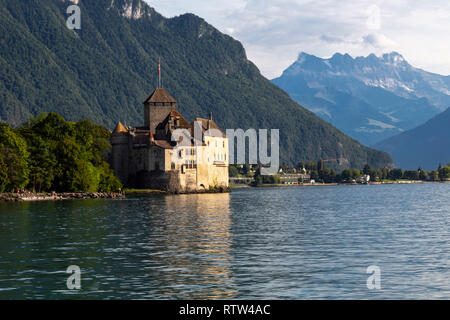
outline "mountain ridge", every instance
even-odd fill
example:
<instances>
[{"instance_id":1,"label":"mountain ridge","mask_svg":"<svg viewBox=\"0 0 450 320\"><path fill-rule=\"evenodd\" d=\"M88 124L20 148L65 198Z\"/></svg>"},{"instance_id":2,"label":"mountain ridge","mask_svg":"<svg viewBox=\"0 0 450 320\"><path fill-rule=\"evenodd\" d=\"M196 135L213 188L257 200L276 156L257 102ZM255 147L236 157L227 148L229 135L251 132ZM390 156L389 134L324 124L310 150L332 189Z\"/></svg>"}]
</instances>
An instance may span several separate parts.
<instances>
[{"instance_id":1,"label":"mountain ridge","mask_svg":"<svg viewBox=\"0 0 450 320\"><path fill-rule=\"evenodd\" d=\"M448 124L450 123L450 108L418 127L398 135L385 140L376 145L379 149L390 153L393 157L395 165L406 169L415 170L420 167L424 170L437 170L439 163L444 165L450 161L450 128Z\"/></svg>"},{"instance_id":2,"label":"mountain ridge","mask_svg":"<svg viewBox=\"0 0 450 320\"><path fill-rule=\"evenodd\" d=\"M418 126L444 110L450 107L450 77L431 73L414 67L398 52L386 53L378 57L374 53L364 57L352 57L348 54L335 53L331 58L320 58L302 51L295 62L283 72L281 76L271 81L288 92L293 99L331 123L349 135L367 145L372 145L382 140Z\"/></svg>"}]
</instances>

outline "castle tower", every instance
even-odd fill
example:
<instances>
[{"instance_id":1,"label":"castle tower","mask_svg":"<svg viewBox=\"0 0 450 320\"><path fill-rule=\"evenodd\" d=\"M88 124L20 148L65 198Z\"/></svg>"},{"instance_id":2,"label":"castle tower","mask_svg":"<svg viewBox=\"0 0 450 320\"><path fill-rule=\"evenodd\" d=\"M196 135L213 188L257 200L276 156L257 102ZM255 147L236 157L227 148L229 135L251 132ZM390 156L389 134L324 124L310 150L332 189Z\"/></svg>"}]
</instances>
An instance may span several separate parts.
<instances>
[{"instance_id":1,"label":"castle tower","mask_svg":"<svg viewBox=\"0 0 450 320\"><path fill-rule=\"evenodd\" d=\"M119 121L111 135L112 155L112 165L115 174L121 181L125 185L127 184L129 175L129 132L127 128Z\"/></svg>"},{"instance_id":2,"label":"castle tower","mask_svg":"<svg viewBox=\"0 0 450 320\"><path fill-rule=\"evenodd\" d=\"M156 128L159 123L163 122L172 111L177 111L177 101L169 93L166 89L162 88L157 88L152 94L144 103L144 126L149 129L154 134L156 134Z\"/></svg>"}]
</instances>

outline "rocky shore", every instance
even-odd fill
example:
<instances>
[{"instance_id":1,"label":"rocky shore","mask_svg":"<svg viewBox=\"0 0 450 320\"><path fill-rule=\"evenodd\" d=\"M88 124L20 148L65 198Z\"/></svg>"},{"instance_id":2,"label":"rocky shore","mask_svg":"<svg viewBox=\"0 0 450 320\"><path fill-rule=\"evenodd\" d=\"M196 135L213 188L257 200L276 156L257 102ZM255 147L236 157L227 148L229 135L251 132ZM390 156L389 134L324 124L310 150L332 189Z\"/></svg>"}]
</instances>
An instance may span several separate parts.
<instances>
[{"instance_id":1,"label":"rocky shore","mask_svg":"<svg viewBox=\"0 0 450 320\"><path fill-rule=\"evenodd\" d=\"M109 199L124 198L126 194L122 193L104 193L98 192L100 193L53 193L45 194L23 193L4 193L0 194L0 201L16 202L23 201L38 201L59 200L82 199Z\"/></svg>"},{"instance_id":2,"label":"rocky shore","mask_svg":"<svg viewBox=\"0 0 450 320\"><path fill-rule=\"evenodd\" d=\"M214 188L201 190L181 191L177 190L173 191L166 190L146 189L125 189L124 193L128 196L133 195L143 195L166 194L172 195L183 194L201 194L224 193L230 193L232 188L230 187L218 187Z\"/></svg>"}]
</instances>

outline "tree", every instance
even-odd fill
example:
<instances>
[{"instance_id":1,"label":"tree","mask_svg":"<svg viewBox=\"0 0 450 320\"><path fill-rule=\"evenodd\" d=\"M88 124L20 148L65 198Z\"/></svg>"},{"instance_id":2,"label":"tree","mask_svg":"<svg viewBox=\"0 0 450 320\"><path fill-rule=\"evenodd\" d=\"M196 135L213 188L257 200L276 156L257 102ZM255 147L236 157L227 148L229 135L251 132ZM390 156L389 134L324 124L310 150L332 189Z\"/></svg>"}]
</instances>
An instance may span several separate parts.
<instances>
[{"instance_id":1,"label":"tree","mask_svg":"<svg viewBox=\"0 0 450 320\"><path fill-rule=\"evenodd\" d=\"M11 191L18 188L20 189L25 187L28 183L29 173L28 162L29 154L27 150L27 145L25 140L8 125L0 122L0 162L2 163L3 173L1 178L3 186L1 188L7 191Z\"/></svg>"},{"instance_id":2,"label":"tree","mask_svg":"<svg viewBox=\"0 0 450 320\"><path fill-rule=\"evenodd\" d=\"M351 170L347 169L345 169L341 174L341 181L347 181L351 179L352 175L352 174Z\"/></svg>"},{"instance_id":3,"label":"tree","mask_svg":"<svg viewBox=\"0 0 450 320\"><path fill-rule=\"evenodd\" d=\"M439 178L439 172L435 170L434 170L430 172L430 179L433 181L437 181L441 180Z\"/></svg>"},{"instance_id":4,"label":"tree","mask_svg":"<svg viewBox=\"0 0 450 320\"><path fill-rule=\"evenodd\" d=\"M0 193L4 192L9 182L8 176L7 173L7 167L2 158L0 154Z\"/></svg>"},{"instance_id":5,"label":"tree","mask_svg":"<svg viewBox=\"0 0 450 320\"><path fill-rule=\"evenodd\" d=\"M382 176L380 177L383 181L384 180L389 178L389 169L385 167L382 170Z\"/></svg>"},{"instance_id":6,"label":"tree","mask_svg":"<svg viewBox=\"0 0 450 320\"><path fill-rule=\"evenodd\" d=\"M317 164L313 161L308 161L305 165L306 170L313 171L317 171Z\"/></svg>"},{"instance_id":7,"label":"tree","mask_svg":"<svg viewBox=\"0 0 450 320\"><path fill-rule=\"evenodd\" d=\"M419 179L424 181L429 180L429 174L427 172L420 169L419 172Z\"/></svg>"},{"instance_id":8,"label":"tree","mask_svg":"<svg viewBox=\"0 0 450 320\"><path fill-rule=\"evenodd\" d=\"M352 179L357 179L361 177L362 175L361 171L357 169L353 169L352 172Z\"/></svg>"},{"instance_id":9,"label":"tree","mask_svg":"<svg viewBox=\"0 0 450 320\"><path fill-rule=\"evenodd\" d=\"M118 191L122 187L120 181L115 177L106 160L105 156L111 149L109 142L109 132L102 126L97 125L87 120L80 121L76 123L66 121L60 116L54 113L48 113L29 120L19 131L26 140L29 154L30 181L29 187L39 191L79 192Z\"/></svg>"},{"instance_id":10,"label":"tree","mask_svg":"<svg viewBox=\"0 0 450 320\"><path fill-rule=\"evenodd\" d=\"M311 179L314 180L318 180L320 178L318 173L317 170L313 170L312 172L311 170Z\"/></svg>"},{"instance_id":11,"label":"tree","mask_svg":"<svg viewBox=\"0 0 450 320\"><path fill-rule=\"evenodd\" d=\"M370 165L368 164L366 164L363 169L363 173L366 175L370 175L372 170L371 169Z\"/></svg>"},{"instance_id":12,"label":"tree","mask_svg":"<svg viewBox=\"0 0 450 320\"><path fill-rule=\"evenodd\" d=\"M230 165L229 168L229 176L232 177L237 177L238 175L238 170L234 165Z\"/></svg>"},{"instance_id":13,"label":"tree","mask_svg":"<svg viewBox=\"0 0 450 320\"><path fill-rule=\"evenodd\" d=\"M57 164L55 156L52 152L50 144L48 141L44 141L40 136L30 134L25 136L28 143L28 150L30 154L29 163L30 175L30 187L34 192L51 191L52 186L55 174L54 168L55 168Z\"/></svg>"},{"instance_id":14,"label":"tree","mask_svg":"<svg viewBox=\"0 0 450 320\"><path fill-rule=\"evenodd\" d=\"M263 184L263 177L261 175L261 170L258 168L255 173L254 178L253 185L260 186Z\"/></svg>"},{"instance_id":15,"label":"tree","mask_svg":"<svg viewBox=\"0 0 450 320\"><path fill-rule=\"evenodd\" d=\"M403 176L403 170L398 168L396 168L389 171L389 179L393 180L397 180L402 178Z\"/></svg>"},{"instance_id":16,"label":"tree","mask_svg":"<svg viewBox=\"0 0 450 320\"><path fill-rule=\"evenodd\" d=\"M450 179L450 167L446 166L445 167L441 167L441 169L439 171L439 178L441 181L445 181L449 179Z\"/></svg>"},{"instance_id":17,"label":"tree","mask_svg":"<svg viewBox=\"0 0 450 320\"><path fill-rule=\"evenodd\" d=\"M404 172L403 176L405 179L414 180L418 180L420 179L420 175L419 171L409 170L408 170Z\"/></svg>"},{"instance_id":18,"label":"tree","mask_svg":"<svg viewBox=\"0 0 450 320\"><path fill-rule=\"evenodd\" d=\"M300 170L304 168L305 168L305 163L303 162L298 162L297 166L295 167Z\"/></svg>"},{"instance_id":19,"label":"tree","mask_svg":"<svg viewBox=\"0 0 450 320\"><path fill-rule=\"evenodd\" d=\"M122 187L122 185L120 181L114 174L112 170L107 165L103 165L101 169L100 178L98 189L99 192L116 192L121 191Z\"/></svg>"}]
</instances>

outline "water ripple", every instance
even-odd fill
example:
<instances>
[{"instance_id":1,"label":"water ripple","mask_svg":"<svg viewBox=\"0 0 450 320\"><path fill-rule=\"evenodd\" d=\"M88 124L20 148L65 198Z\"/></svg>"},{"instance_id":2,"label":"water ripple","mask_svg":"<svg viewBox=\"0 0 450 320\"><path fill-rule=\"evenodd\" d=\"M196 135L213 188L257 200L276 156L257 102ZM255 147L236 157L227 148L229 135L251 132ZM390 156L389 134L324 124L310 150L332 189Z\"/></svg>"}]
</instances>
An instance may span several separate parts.
<instances>
[{"instance_id":1,"label":"water ripple","mask_svg":"<svg viewBox=\"0 0 450 320\"><path fill-rule=\"evenodd\" d=\"M450 244L450 207L448 199L450 184L428 184L424 185L355 186L308 188L269 188L236 190L231 194L136 197L122 200L97 200L32 203L0 203L0 299L32 298L39 299L320 299L450 299ZM366 286L366 268L371 265L380 266L382 273L382 291L369 291ZM68 265L79 265L82 271L82 291L70 291L66 287Z\"/></svg>"}]
</instances>

